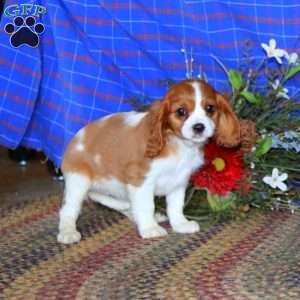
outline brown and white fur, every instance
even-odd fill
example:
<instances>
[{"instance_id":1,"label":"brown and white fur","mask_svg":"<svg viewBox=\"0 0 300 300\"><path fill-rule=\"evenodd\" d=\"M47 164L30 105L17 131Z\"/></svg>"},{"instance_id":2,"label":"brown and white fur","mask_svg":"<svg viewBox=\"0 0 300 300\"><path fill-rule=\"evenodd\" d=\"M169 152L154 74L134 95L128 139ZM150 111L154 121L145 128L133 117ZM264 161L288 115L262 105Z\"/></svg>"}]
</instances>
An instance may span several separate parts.
<instances>
[{"instance_id":1,"label":"brown and white fur","mask_svg":"<svg viewBox=\"0 0 300 300\"><path fill-rule=\"evenodd\" d=\"M173 230L180 233L193 233L199 231L199 226L196 222L187 220L183 214L185 192L191 173L204 164L202 148L210 137L214 137L217 143L230 147L238 144L240 137L239 122L226 99L205 82L201 81L186 80L175 85L169 90L164 99L153 104L148 112L130 112L114 114L89 124L78 132L72 140L65 153L62 165L62 169L65 179L65 189L64 202L60 212L58 241L64 243L78 242L82 237L76 228L76 222L84 199L88 198L114 209L128 216L136 223L139 234L144 238L149 238L163 236L167 234L166 230L160 226L154 212L154 196L166 196L168 218Z\"/></svg>"}]
</instances>

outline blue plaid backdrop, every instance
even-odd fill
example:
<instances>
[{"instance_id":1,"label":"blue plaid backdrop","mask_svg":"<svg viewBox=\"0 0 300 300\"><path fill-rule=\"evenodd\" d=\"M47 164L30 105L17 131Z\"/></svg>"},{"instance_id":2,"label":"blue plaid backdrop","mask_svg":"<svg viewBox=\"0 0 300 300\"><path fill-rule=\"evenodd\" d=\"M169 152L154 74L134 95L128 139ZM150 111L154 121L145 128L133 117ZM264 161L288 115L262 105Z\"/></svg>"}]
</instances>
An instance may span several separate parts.
<instances>
[{"instance_id":1,"label":"blue plaid backdrop","mask_svg":"<svg viewBox=\"0 0 300 300\"><path fill-rule=\"evenodd\" d=\"M275 38L279 47L291 52L299 50L300 4L298 0L283 1L273 0L224 1L202 0L141 0L117 1L109 0L93 1L57 0L23 1L6 1L5 8L11 5L24 4L41 5L46 8L46 12L35 17L33 7L24 12L28 15L34 15L37 23L42 23L46 30L39 35L40 41L38 47L34 48L24 45L14 49L10 43L10 37L4 30L5 24L13 22L13 16L5 14L1 17L0 33L0 144L12 148L22 145L43 151L56 165L60 164L65 147L75 133L88 122L114 112L133 109L127 99L136 98L142 103L149 103L163 96L166 90L166 80L178 81L184 79L186 75L184 59L181 50L184 45L188 52L193 51L195 76L199 71L200 64L210 83L216 88L224 91L228 90L225 75L212 56L219 58L228 68L236 68L243 58L243 50L248 40L254 48L253 56L259 60L265 55L260 45L263 41L267 44L270 38ZM296 90L298 82L296 78L289 87L291 91Z\"/></svg>"}]
</instances>

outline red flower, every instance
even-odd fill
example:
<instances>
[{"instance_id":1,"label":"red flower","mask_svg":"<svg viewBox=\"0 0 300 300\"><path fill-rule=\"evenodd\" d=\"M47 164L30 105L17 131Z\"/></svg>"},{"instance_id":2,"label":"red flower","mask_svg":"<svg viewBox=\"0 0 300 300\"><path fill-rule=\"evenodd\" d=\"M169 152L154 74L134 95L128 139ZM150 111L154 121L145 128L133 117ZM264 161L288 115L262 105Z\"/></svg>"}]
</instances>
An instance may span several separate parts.
<instances>
[{"instance_id":1,"label":"red flower","mask_svg":"<svg viewBox=\"0 0 300 300\"><path fill-rule=\"evenodd\" d=\"M205 165L193 174L191 179L194 186L197 186L201 188L205 188L212 194L218 194L224 197L229 191L236 190L240 187L239 182L243 177L243 164L241 156L241 152L237 149L232 149L220 147L214 143L210 143L205 146L204 153L205 161Z\"/></svg>"}]
</instances>

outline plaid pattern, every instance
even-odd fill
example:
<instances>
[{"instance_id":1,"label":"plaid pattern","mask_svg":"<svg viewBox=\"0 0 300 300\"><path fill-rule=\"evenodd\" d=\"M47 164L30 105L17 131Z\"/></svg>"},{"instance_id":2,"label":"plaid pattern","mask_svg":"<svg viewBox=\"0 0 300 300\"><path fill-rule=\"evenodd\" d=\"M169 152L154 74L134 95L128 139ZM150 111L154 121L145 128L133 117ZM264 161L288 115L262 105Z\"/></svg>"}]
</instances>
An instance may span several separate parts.
<instances>
[{"instance_id":1,"label":"plaid pattern","mask_svg":"<svg viewBox=\"0 0 300 300\"><path fill-rule=\"evenodd\" d=\"M236 68L243 58L243 50L245 43L249 40L254 49L253 56L258 60L265 55L259 43L268 42L270 38L275 38L279 46L290 52L299 49L300 3L296 0L285 1L261 0L238 1L184 0L158 1L154 0L128 1L123 0L79 1L40 0L26 2L46 6L47 13L36 19L45 25L45 32L40 35L40 44L36 49L25 45L15 48L10 45L9 36L3 29L6 23L12 22L12 17L2 16L0 27L0 143L8 147L13 148L20 144L44 151L59 166L66 145L74 134L88 122L114 112L133 109L127 99L137 98L143 103L149 103L165 94L167 80L175 81L184 79L186 73L184 59L181 50L183 43L188 51L192 49L195 62L194 69L195 77L199 72L200 63L211 84L220 90L228 90L225 75L210 55L218 57L226 66ZM290 85L291 93L296 91L297 79ZM6 6L25 2L17 0L9 0Z\"/></svg>"}]
</instances>

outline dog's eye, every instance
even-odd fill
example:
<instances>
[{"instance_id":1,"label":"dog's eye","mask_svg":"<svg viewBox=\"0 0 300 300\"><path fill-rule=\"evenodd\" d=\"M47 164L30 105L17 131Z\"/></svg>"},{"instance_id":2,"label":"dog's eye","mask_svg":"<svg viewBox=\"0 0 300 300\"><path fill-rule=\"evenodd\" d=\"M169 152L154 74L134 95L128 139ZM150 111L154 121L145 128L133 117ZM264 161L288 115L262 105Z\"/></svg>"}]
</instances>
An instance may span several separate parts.
<instances>
[{"instance_id":1,"label":"dog's eye","mask_svg":"<svg viewBox=\"0 0 300 300\"><path fill-rule=\"evenodd\" d=\"M181 108L177 109L176 113L178 117L183 118L183 117L187 118L188 114L187 110L183 107L179 107Z\"/></svg>"},{"instance_id":2,"label":"dog's eye","mask_svg":"<svg viewBox=\"0 0 300 300\"><path fill-rule=\"evenodd\" d=\"M207 105L206 108L206 112L210 114L214 113L215 111L215 107L212 105Z\"/></svg>"}]
</instances>

